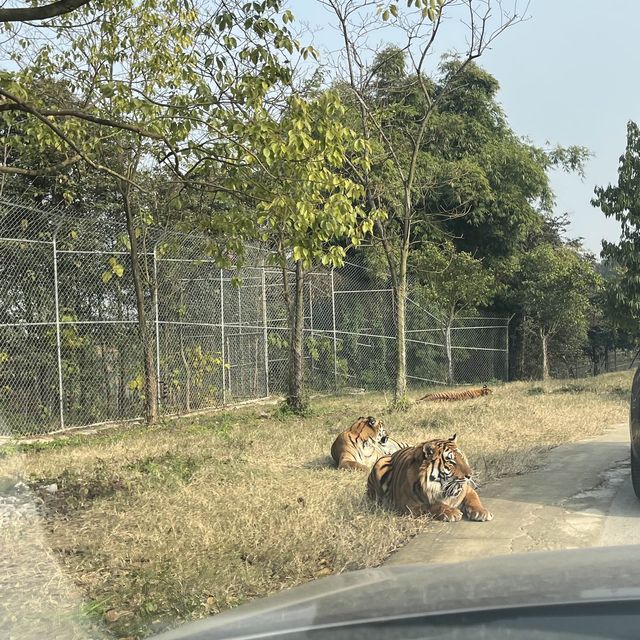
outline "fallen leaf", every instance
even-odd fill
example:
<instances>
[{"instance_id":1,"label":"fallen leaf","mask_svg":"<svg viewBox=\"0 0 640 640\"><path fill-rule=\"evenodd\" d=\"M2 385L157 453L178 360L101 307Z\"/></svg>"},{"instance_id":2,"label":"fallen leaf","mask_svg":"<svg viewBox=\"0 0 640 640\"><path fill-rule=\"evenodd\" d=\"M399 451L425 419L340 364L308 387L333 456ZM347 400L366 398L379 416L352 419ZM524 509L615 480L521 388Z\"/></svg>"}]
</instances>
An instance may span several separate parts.
<instances>
[{"instance_id":1,"label":"fallen leaf","mask_svg":"<svg viewBox=\"0 0 640 640\"><path fill-rule=\"evenodd\" d=\"M104 612L104 618L107 623L115 623L120 617L120 613L114 609L110 609Z\"/></svg>"}]
</instances>

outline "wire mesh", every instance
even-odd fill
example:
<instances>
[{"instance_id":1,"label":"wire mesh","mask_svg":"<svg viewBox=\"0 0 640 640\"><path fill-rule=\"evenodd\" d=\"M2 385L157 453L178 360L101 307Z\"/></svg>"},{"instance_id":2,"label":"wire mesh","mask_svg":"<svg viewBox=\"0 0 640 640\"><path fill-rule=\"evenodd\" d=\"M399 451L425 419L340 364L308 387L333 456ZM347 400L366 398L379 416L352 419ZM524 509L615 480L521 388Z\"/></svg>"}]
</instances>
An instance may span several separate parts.
<instances>
[{"instance_id":1,"label":"wire mesh","mask_svg":"<svg viewBox=\"0 0 640 640\"><path fill-rule=\"evenodd\" d=\"M272 266L267 250L248 246L241 266L224 270L206 253L207 241L195 235L137 226L142 301L136 297L127 229L105 213L83 218L66 216L59 210L35 209L0 200L0 274L4 286L0 294L0 435L31 435L100 423L138 418L145 413L145 343L152 352L161 415L182 414L235 402L286 393L289 346L289 316L285 280L292 296L293 271ZM393 293L386 276L355 257L341 269L312 271L304 276L304 376L309 392L330 392L353 388L384 391L394 389L396 354L396 312ZM448 325L417 300L410 287L406 316L407 379L414 388L446 383L461 384L508 378L508 320L484 315L456 319Z\"/></svg>"}]
</instances>

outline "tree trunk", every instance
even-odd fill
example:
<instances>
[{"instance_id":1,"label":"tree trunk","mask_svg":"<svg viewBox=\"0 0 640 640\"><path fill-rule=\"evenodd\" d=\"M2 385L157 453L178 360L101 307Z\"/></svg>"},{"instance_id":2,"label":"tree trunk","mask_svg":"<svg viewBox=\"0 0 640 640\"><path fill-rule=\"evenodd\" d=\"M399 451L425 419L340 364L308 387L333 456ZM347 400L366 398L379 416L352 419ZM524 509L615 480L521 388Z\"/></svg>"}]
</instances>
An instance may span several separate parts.
<instances>
[{"instance_id":1,"label":"tree trunk","mask_svg":"<svg viewBox=\"0 0 640 640\"><path fill-rule=\"evenodd\" d=\"M126 371L124 359L124 342L120 335L116 346L117 350L118 383L117 394L117 407L118 417L125 418L126 400ZM120 287L118 288L116 299L118 318L123 319L124 313L121 295L122 293Z\"/></svg>"},{"instance_id":2,"label":"tree trunk","mask_svg":"<svg viewBox=\"0 0 640 640\"><path fill-rule=\"evenodd\" d=\"M445 341L447 360L448 367L447 376L447 381L450 385L454 383L454 378L453 359L452 355L451 334L451 326L449 323L446 328L445 335Z\"/></svg>"},{"instance_id":3,"label":"tree trunk","mask_svg":"<svg viewBox=\"0 0 640 640\"><path fill-rule=\"evenodd\" d=\"M525 379L526 375L525 374L526 359L527 349L527 326L526 322L527 318L525 314L522 319L521 328L520 355L520 366L519 379Z\"/></svg>"},{"instance_id":4,"label":"tree trunk","mask_svg":"<svg viewBox=\"0 0 640 640\"><path fill-rule=\"evenodd\" d=\"M406 281L399 284L394 293L396 324L396 352L395 356L396 364L396 373L394 393L394 401L399 403L406 395L407 388L406 349Z\"/></svg>"},{"instance_id":5,"label":"tree trunk","mask_svg":"<svg viewBox=\"0 0 640 640\"><path fill-rule=\"evenodd\" d=\"M158 401L155 350L153 343L153 333L150 329L147 317L144 296L144 284L139 259L137 239L135 233L135 224L129 196L130 186L123 182L120 186L126 216L132 266L132 275L135 291L139 336L143 355L144 377L145 415L147 424L155 424L158 420ZM155 300L155 287L153 287L152 296Z\"/></svg>"},{"instance_id":6,"label":"tree trunk","mask_svg":"<svg viewBox=\"0 0 640 640\"><path fill-rule=\"evenodd\" d=\"M394 287L395 316L396 324L396 374L394 394L394 402L397 403L405 400L407 389L406 341L406 313L407 289L407 265L409 249L408 241L403 243L401 248L399 262L398 277Z\"/></svg>"},{"instance_id":7,"label":"tree trunk","mask_svg":"<svg viewBox=\"0 0 640 640\"><path fill-rule=\"evenodd\" d=\"M541 343L542 353L542 377L543 381L548 380L550 376L549 374L548 351L548 337L543 330L540 330Z\"/></svg>"},{"instance_id":8,"label":"tree trunk","mask_svg":"<svg viewBox=\"0 0 640 640\"><path fill-rule=\"evenodd\" d=\"M179 329L180 352L185 372L185 409L187 413L191 413L191 376L190 365L186 356L184 345L183 326L181 323ZM184 291L181 286L180 295L180 303L181 309L184 308L184 301L183 297Z\"/></svg>"},{"instance_id":9,"label":"tree trunk","mask_svg":"<svg viewBox=\"0 0 640 640\"><path fill-rule=\"evenodd\" d=\"M185 372L185 409L186 413L191 413L191 377L190 366L186 355L184 346L183 329L182 325L180 325L179 333L180 337L180 352Z\"/></svg>"},{"instance_id":10,"label":"tree trunk","mask_svg":"<svg viewBox=\"0 0 640 640\"><path fill-rule=\"evenodd\" d=\"M296 264L294 297L291 302L290 315L290 344L288 370L288 391L287 404L295 413L300 413L305 409L304 384L304 361L303 357L304 341L304 273L302 261L298 260Z\"/></svg>"}]
</instances>

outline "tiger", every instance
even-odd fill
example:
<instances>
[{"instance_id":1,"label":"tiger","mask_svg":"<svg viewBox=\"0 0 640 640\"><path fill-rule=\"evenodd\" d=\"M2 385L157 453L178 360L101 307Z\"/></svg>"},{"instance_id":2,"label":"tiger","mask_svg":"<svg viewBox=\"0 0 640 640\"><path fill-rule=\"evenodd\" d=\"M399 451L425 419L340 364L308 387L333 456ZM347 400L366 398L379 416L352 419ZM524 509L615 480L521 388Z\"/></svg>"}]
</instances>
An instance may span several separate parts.
<instances>
[{"instance_id":1,"label":"tiger","mask_svg":"<svg viewBox=\"0 0 640 640\"><path fill-rule=\"evenodd\" d=\"M360 416L354 424L347 430L339 434L333 443L331 449L331 455L339 469L355 469L369 471L373 465L381 456L391 454L403 448L408 448L409 444L397 441L389 437L384 422L372 416Z\"/></svg>"},{"instance_id":2,"label":"tiger","mask_svg":"<svg viewBox=\"0 0 640 640\"><path fill-rule=\"evenodd\" d=\"M478 388L452 391L427 394L420 399L420 401L454 401L472 399L488 395L493 393L493 390L484 385L482 388Z\"/></svg>"},{"instance_id":3,"label":"tiger","mask_svg":"<svg viewBox=\"0 0 640 640\"><path fill-rule=\"evenodd\" d=\"M367 492L370 499L380 502L386 499L401 513L416 515L430 515L435 519L452 522L461 520L464 514L468 519L476 521L488 521L493 519L493 514L484 507L473 487L472 472L466 457L457 445L457 438L455 434L447 440L436 439L383 456L375 463L368 477Z\"/></svg>"}]
</instances>

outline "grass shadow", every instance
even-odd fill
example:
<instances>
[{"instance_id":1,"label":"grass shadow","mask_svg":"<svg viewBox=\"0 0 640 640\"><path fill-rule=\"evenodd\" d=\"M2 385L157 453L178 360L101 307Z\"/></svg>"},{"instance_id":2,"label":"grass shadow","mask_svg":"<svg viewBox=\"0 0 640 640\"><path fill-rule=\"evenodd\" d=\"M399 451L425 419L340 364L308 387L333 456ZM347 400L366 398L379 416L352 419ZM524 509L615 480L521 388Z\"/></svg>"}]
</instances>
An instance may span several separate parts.
<instances>
[{"instance_id":1,"label":"grass shadow","mask_svg":"<svg viewBox=\"0 0 640 640\"><path fill-rule=\"evenodd\" d=\"M316 457L312 458L304 462L301 466L302 469L317 470L326 469L330 469L337 470L335 462L330 455L323 455Z\"/></svg>"}]
</instances>

